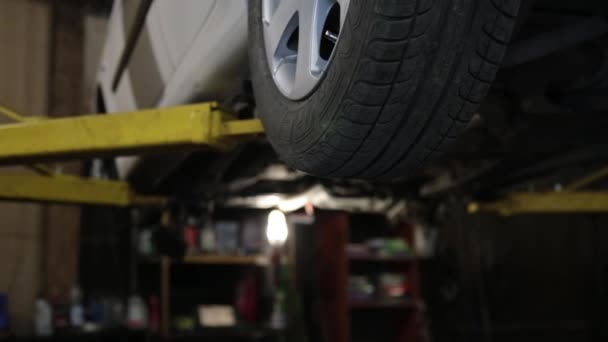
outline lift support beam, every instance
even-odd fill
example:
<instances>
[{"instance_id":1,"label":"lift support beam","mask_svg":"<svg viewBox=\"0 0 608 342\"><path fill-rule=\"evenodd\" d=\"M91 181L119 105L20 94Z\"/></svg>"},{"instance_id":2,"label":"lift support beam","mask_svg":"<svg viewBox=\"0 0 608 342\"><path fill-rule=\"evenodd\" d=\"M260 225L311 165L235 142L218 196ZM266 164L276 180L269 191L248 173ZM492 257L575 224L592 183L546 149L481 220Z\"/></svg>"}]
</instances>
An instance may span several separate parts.
<instances>
[{"instance_id":1,"label":"lift support beam","mask_svg":"<svg viewBox=\"0 0 608 342\"><path fill-rule=\"evenodd\" d=\"M243 141L243 137L263 133L262 125L258 119L236 120L232 114L219 108L215 102L106 115L88 115L54 119L22 116L0 106L0 113L18 122L0 126L0 165L32 164L41 162L73 160L83 158L108 157L126 155L137 155L167 151L188 151L209 147L227 151ZM132 191L128 183L120 181L89 179L65 175L54 175L42 166L35 166L36 171L44 170L45 175L9 174L0 174L0 199L118 206L161 204L166 200L158 197L139 196Z\"/></svg>"}]
</instances>

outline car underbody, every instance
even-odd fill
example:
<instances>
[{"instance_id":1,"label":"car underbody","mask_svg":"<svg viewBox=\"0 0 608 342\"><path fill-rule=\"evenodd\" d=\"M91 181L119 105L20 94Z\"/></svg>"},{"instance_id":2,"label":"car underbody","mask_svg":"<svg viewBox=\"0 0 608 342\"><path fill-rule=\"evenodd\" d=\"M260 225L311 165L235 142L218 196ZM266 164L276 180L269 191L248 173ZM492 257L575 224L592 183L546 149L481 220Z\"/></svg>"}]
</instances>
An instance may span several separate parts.
<instances>
[{"instance_id":1,"label":"car underbody","mask_svg":"<svg viewBox=\"0 0 608 342\"><path fill-rule=\"evenodd\" d=\"M445 152L443 157L406 179L388 182L341 181L338 188L335 180L326 180L283 168L278 173L281 163L266 140L253 141L226 155L210 151L152 156L138 162L129 175L136 189L144 193L166 193L171 189L170 195L187 198L232 198L236 192L250 196L277 193L298 194L316 186L325 186L328 192L338 195L346 190L350 196L375 194L379 197L387 198L404 194L411 198L428 198L453 192L475 197L495 196L503 189L526 186L519 181L533 177L547 179L547 187L553 187L551 180L555 174L577 176L581 168L599 163L607 152L608 139L602 127L608 127L608 120L603 114L608 108L606 97L608 90L608 41L602 37L608 30L608 4L602 1L526 1L521 10L514 36L506 54L504 62L489 93L463 135L451 150ZM231 108L243 119L257 116L250 82L245 81L239 94L224 101L223 105ZM118 177L113 159L103 162L105 172Z\"/></svg>"}]
</instances>

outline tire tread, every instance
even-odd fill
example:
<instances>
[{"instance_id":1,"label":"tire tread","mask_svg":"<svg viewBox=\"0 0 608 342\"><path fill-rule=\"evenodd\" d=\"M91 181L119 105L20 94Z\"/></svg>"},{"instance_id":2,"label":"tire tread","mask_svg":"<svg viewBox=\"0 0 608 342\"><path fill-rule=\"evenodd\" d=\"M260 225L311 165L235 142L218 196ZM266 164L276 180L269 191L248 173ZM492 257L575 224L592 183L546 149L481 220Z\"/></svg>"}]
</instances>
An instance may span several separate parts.
<instances>
[{"instance_id":1,"label":"tire tread","mask_svg":"<svg viewBox=\"0 0 608 342\"><path fill-rule=\"evenodd\" d=\"M291 132L283 139L272 139L281 157L290 165L307 172L322 176L373 179L397 178L409 175L421 166L442 154L465 128L490 87L502 59L513 28L521 0L351 0L351 6L355 6L346 23L347 29L357 33L350 36L344 34L341 43L344 47L337 59L356 61L355 65L331 64L335 71L322 82L333 82L334 87L342 87L342 98L334 99L323 86L313 97L336 102L333 107L327 104L327 111L313 114L301 113L298 118L283 118L280 128L291 127ZM297 136L302 143L295 146L294 132L308 125L318 125L322 126ZM275 119L262 117L264 123ZM343 75L344 79L338 79L336 75Z\"/></svg>"}]
</instances>

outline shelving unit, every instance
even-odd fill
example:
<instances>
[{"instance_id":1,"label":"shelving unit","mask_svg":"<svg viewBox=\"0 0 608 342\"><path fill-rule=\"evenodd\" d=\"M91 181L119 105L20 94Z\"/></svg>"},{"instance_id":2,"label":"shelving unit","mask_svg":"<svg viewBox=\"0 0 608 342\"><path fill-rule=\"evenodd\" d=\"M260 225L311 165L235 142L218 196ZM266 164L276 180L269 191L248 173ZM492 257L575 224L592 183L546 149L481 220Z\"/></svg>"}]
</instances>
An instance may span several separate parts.
<instances>
[{"instance_id":1,"label":"shelving unit","mask_svg":"<svg viewBox=\"0 0 608 342\"><path fill-rule=\"evenodd\" d=\"M361 236L354 226L361 223L360 220L342 212L325 212L317 215L316 224L319 240L320 275L325 315L323 319L328 322L327 340L338 342L351 342L374 340L401 342L417 341L421 306L419 283L419 258L415 250L407 255L383 256L349 251L346 247L356 239L360 244L365 237ZM408 288L406 296L401 298L388 298L381 296L373 296L369 298L349 298L348 289L349 276L354 273L360 275L366 274L393 273L404 274L407 278ZM403 222L389 232L381 227L370 225L365 233L368 239L389 235L394 238L403 238L412 244L414 232L413 226ZM366 336L371 333L377 333L373 336Z\"/></svg>"},{"instance_id":2,"label":"shelving unit","mask_svg":"<svg viewBox=\"0 0 608 342\"><path fill-rule=\"evenodd\" d=\"M270 315L274 299L267 295L272 283L270 268L274 265L264 237L268 212L264 210L235 211L231 209L222 209L214 212L214 219L217 223L212 226L215 237L215 243L200 248L201 240L192 241L192 236L202 236L201 227L190 225L192 220L202 221L203 209L193 206L183 208L175 206L160 212L151 210L131 225L132 229L131 236L139 243L150 240L155 243L154 248L139 248L137 253L131 254L136 275L132 281L132 288L143 298L159 300L160 322L157 335L161 339L198 339L208 341L237 340L276 341L276 332L270 329ZM220 317L206 311L218 309L209 306L223 306L222 322L201 321L201 310L205 311L207 317ZM172 230L172 237L183 240L177 248L169 243L161 244L161 229ZM223 231L221 224L236 226L229 235Z\"/></svg>"},{"instance_id":3,"label":"shelving unit","mask_svg":"<svg viewBox=\"0 0 608 342\"><path fill-rule=\"evenodd\" d=\"M170 326L172 302L172 284L171 279L173 265L197 265L220 266L251 267L265 267L269 265L269 258L263 255L250 255L201 254L199 255L191 255L185 256L183 260L174 260L168 257L160 257L160 281L161 303L161 337L165 339L189 339L211 339L215 340L228 339L254 339L270 335L276 332L269 328L261 325L239 325L228 327L210 327L200 328L190 332L180 333L172 332Z\"/></svg>"}]
</instances>

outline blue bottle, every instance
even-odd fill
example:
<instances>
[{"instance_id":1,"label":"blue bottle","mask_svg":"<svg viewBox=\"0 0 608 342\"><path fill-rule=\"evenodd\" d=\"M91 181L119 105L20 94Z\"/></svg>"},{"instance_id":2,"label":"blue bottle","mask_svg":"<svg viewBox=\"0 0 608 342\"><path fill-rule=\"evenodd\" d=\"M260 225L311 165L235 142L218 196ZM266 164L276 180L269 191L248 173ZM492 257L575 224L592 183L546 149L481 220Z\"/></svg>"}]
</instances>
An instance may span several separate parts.
<instances>
[{"instance_id":1,"label":"blue bottle","mask_svg":"<svg viewBox=\"0 0 608 342\"><path fill-rule=\"evenodd\" d=\"M0 332L8 332L9 328L9 322L8 301L8 295L4 294L5 293L0 293Z\"/></svg>"}]
</instances>

